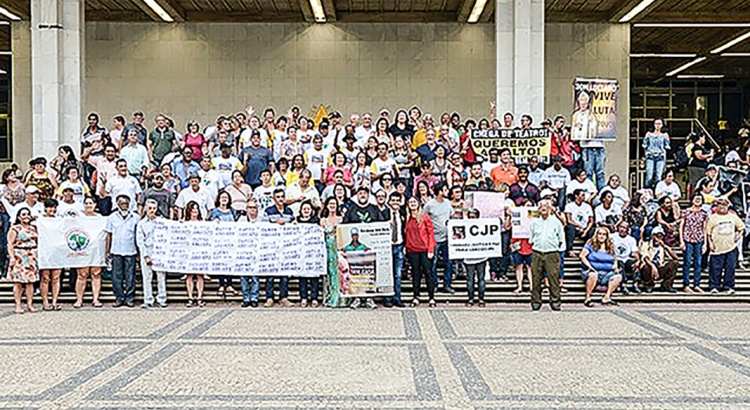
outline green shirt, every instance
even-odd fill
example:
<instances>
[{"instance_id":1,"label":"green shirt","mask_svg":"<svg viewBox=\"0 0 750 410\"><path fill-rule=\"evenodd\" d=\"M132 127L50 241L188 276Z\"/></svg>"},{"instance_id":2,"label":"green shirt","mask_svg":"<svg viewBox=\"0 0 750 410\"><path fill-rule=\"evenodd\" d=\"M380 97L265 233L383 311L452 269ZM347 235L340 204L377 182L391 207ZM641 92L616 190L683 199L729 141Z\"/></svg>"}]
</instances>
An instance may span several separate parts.
<instances>
[{"instance_id":1,"label":"green shirt","mask_svg":"<svg viewBox=\"0 0 750 410\"><path fill-rule=\"evenodd\" d=\"M563 227L559 219L553 215L549 215L545 220L541 216L533 220L531 226L531 235L529 241L532 245L533 251L545 253L559 251L563 250L565 242Z\"/></svg>"},{"instance_id":2,"label":"green shirt","mask_svg":"<svg viewBox=\"0 0 750 410\"><path fill-rule=\"evenodd\" d=\"M152 144L153 156L156 163L160 164L164 157L172 151L175 138L173 130L167 129L161 132L157 127L150 133L149 140Z\"/></svg>"}]
</instances>

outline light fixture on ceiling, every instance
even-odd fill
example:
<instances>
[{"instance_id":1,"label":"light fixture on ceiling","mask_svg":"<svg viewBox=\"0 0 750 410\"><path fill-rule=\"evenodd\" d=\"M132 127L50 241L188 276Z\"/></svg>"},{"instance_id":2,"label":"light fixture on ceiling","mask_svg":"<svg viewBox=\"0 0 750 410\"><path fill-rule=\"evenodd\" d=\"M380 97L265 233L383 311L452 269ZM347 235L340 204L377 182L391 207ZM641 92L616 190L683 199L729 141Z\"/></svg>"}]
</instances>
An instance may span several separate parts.
<instances>
[{"instance_id":1,"label":"light fixture on ceiling","mask_svg":"<svg viewBox=\"0 0 750 410\"><path fill-rule=\"evenodd\" d=\"M168 14L161 5L154 0L143 0L145 4L159 16L163 21L168 22L174 22L173 17Z\"/></svg>"},{"instance_id":2,"label":"light fixture on ceiling","mask_svg":"<svg viewBox=\"0 0 750 410\"><path fill-rule=\"evenodd\" d=\"M725 77L723 74L701 74L691 75L687 74L689 75L677 75L676 78L679 79L721 79Z\"/></svg>"},{"instance_id":3,"label":"light fixture on ceiling","mask_svg":"<svg viewBox=\"0 0 750 410\"><path fill-rule=\"evenodd\" d=\"M746 28L750 27L750 23L634 23L633 26L637 28Z\"/></svg>"},{"instance_id":4,"label":"light fixture on ceiling","mask_svg":"<svg viewBox=\"0 0 750 410\"><path fill-rule=\"evenodd\" d=\"M742 58L743 57L750 57L750 53L723 53L722 52L721 57L738 57Z\"/></svg>"},{"instance_id":5,"label":"light fixture on ceiling","mask_svg":"<svg viewBox=\"0 0 750 410\"><path fill-rule=\"evenodd\" d=\"M708 57L700 57L693 60L673 70L666 74L667 78L675 75L680 72L684 71L684 70L704 61Z\"/></svg>"},{"instance_id":6,"label":"light fixture on ceiling","mask_svg":"<svg viewBox=\"0 0 750 410\"><path fill-rule=\"evenodd\" d=\"M748 32L734 39L715 49L711 50L710 54L715 54L720 53L725 50L750 38L750 31L748 31Z\"/></svg>"},{"instance_id":7,"label":"light fixture on ceiling","mask_svg":"<svg viewBox=\"0 0 750 410\"><path fill-rule=\"evenodd\" d=\"M21 21L21 17L11 12L5 8L0 6L0 14L6 17L11 20L17 21Z\"/></svg>"},{"instance_id":8,"label":"light fixture on ceiling","mask_svg":"<svg viewBox=\"0 0 750 410\"><path fill-rule=\"evenodd\" d=\"M12 51L0 51L0 55L12 55Z\"/></svg>"},{"instance_id":9,"label":"light fixture on ceiling","mask_svg":"<svg viewBox=\"0 0 750 410\"><path fill-rule=\"evenodd\" d=\"M626 14L619 20L620 23L624 23L628 22L642 12L656 0L643 0L638 4Z\"/></svg>"},{"instance_id":10,"label":"light fixture on ceiling","mask_svg":"<svg viewBox=\"0 0 750 410\"><path fill-rule=\"evenodd\" d=\"M698 55L694 53L633 53L629 55L632 58L693 58Z\"/></svg>"},{"instance_id":11,"label":"light fixture on ceiling","mask_svg":"<svg viewBox=\"0 0 750 410\"><path fill-rule=\"evenodd\" d=\"M0 69L0 75L7 75L7 71Z\"/></svg>"},{"instance_id":12,"label":"light fixture on ceiling","mask_svg":"<svg viewBox=\"0 0 750 410\"><path fill-rule=\"evenodd\" d=\"M321 23L326 22L326 16L322 5L320 0L309 0L312 11L316 22Z\"/></svg>"},{"instance_id":13,"label":"light fixture on ceiling","mask_svg":"<svg viewBox=\"0 0 750 410\"><path fill-rule=\"evenodd\" d=\"M478 22L484 10L487 0L476 0L467 21L469 23L474 23Z\"/></svg>"}]
</instances>

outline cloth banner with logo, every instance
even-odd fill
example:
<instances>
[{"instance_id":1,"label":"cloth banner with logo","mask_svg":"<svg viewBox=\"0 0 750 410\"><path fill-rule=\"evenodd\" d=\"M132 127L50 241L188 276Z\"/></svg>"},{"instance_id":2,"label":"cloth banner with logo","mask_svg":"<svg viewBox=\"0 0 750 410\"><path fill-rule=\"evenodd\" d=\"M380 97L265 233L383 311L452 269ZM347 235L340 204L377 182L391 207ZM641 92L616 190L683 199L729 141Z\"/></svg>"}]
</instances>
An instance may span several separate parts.
<instances>
[{"instance_id":1,"label":"cloth banner with logo","mask_svg":"<svg viewBox=\"0 0 750 410\"><path fill-rule=\"evenodd\" d=\"M601 79L590 79L576 78L574 82L574 109L571 120L571 139L576 140L616 140L616 114L619 85L618 80Z\"/></svg>"},{"instance_id":2,"label":"cloth banner with logo","mask_svg":"<svg viewBox=\"0 0 750 410\"><path fill-rule=\"evenodd\" d=\"M389 222L377 222L379 223L355 224L344 224L337 226L337 242L340 284L342 297L362 297L389 296L394 294L393 271L393 257L391 241L391 228Z\"/></svg>"},{"instance_id":3,"label":"cloth banner with logo","mask_svg":"<svg viewBox=\"0 0 750 410\"><path fill-rule=\"evenodd\" d=\"M474 151L485 159L489 158L489 151L494 148L500 150L507 148L515 160L516 164L527 164L530 158L535 157L542 163L549 163L551 137L549 131L545 128L538 128L522 129L518 128L516 129L495 129L473 130L471 136L471 143Z\"/></svg>"},{"instance_id":4,"label":"cloth banner with logo","mask_svg":"<svg viewBox=\"0 0 750 410\"><path fill-rule=\"evenodd\" d=\"M38 269L55 269L106 266L105 257L106 235L104 231L106 224L106 218L101 216L93 217L83 216L79 217L51 218L40 218L35 221L38 231Z\"/></svg>"},{"instance_id":5,"label":"cloth banner with logo","mask_svg":"<svg viewBox=\"0 0 750 410\"><path fill-rule=\"evenodd\" d=\"M488 218L484 219L452 219L448 221L448 247L450 259L483 258L498 257L502 256L502 244L500 224L500 220L496 218Z\"/></svg>"},{"instance_id":6,"label":"cloth banner with logo","mask_svg":"<svg viewBox=\"0 0 750 410\"><path fill-rule=\"evenodd\" d=\"M323 229L319 226L312 224L295 224L281 225L266 223L177 222L161 219L156 222L154 234L154 252L152 258L154 270L181 273L197 273L213 275L252 276L281 276L318 277L326 274L327 263Z\"/></svg>"}]
</instances>

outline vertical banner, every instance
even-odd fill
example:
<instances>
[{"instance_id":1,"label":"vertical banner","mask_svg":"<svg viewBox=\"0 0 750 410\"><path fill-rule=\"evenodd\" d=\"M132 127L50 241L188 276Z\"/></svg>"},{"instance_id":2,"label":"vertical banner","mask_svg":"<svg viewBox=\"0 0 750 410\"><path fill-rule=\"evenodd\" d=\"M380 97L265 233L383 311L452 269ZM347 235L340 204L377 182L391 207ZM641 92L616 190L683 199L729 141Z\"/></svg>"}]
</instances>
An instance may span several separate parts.
<instances>
[{"instance_id":1,"label":"vertical banner","mask_svg":"<svg viewBox=\"0 0 750 410\"><path fill-rule=\"evenodd\" d=\"M465 209L478 209L480 218L499 218L501 222L505 220L505 197L504 193L475 191L475 192L466 192L464 198Z\"/></svg>"},{"instance_id":2,"label":"vertical banner","mask_svg":"<svg viewBox=\"0 0 750 410\"><path fill-rule=\"evenodd\" d=\"M535 157L542 163L548 163L550 154L550 141L551 137L547 128L537 128L523 129L517 128L515 129L499 129L473 130L471 136L471 143L474 151L485 159L489 158L489 150L494 148L498 150L508 148L511 152L511 154L517 164L527 164L530 158Z\"/></svg>"},{"instance_id":3,"label":"vertical banner","mask_svg":"<svg viewBox=\"0 0 750 410\"><path fill-rule=\"evenodd\" d=\"M521 239L526 239L530 238L531 230L531 225L532 219L538 216L537 207L516 207L511 209L512 238Z\"/></svg>"},{"instance_id":4,"label":"vertical banner","mask_svg":"<svg viewBox=\"0 0 750 410\"><path fill-rule=\"evenodd\" d=\"M496 257L502 256L502 241L501 236L500 221L495 218L485 218L481 219L452 219L448 221L448 240L449 258L453 260L464 259L474 259Z\"/></svg>"},{"instance_id":5,"label":"vertical banner","mask_svg":"<svg viewBox=\"0 0 750 410\"><path fill-rule=\"evenodd\" d=\"M618 80L576 78L574 82L574 107L571 119L571 139L576 140L616 140L616 107L619 88Z\"/></svg>"},{"instance_id":6,"label":"vertical banner","mask_svg":"<svg viewBox=\"0 0 750 410\"><path fill-rule=\"evenodd\" d=\"M106 224L106 218L101 216L93 217L80 216L82 217L48 218L40 218L35 221L38 231L38 269L47 269L78 268L85 267L106 266L105 257L105 237L104 228Z\"/></svg>"},{"instance_id":7,"label":"vertical banner","mask_svg":"<svg viewBox=\"0 0 750 410\"><path fill-rule=\"evenodd\" d=\"M391 230L389 222L379 222L364 224L346 224L337 226L337 247L339 251L339 272L341 276L341 291L343 297L368 297L393 295L393 266L391 240Z\"/></svg>"}]
</instances>

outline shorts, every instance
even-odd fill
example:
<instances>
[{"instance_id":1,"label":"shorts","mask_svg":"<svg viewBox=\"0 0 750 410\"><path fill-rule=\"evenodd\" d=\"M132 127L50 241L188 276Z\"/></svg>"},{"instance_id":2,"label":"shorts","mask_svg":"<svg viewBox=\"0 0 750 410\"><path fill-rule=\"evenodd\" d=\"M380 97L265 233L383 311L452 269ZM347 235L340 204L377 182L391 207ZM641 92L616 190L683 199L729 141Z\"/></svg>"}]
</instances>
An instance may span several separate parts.
<instances>
[{"instance_id":1,"label":"shorts","mask_svg":"<svg viewBox=\"0 0 750 410\"><path fill-rule=\"evenodd\" d=\"M613 278L622 276L614 271L598 271L597 274L598 274L596 286L601 286L606 287ZM582 276L584 282L586 282L588 277L588 271L583 271Z\"/></svg>"},{"instance_id":2,"label":"shorts","mask_svg":"<svg viewBox=\"0 0 750 410\"><path fill-rule=\"evenodd\" d=\"M695 187L695 185L705 174L705 168L690 166L688 168L688 178L689 184Z\"/></svg>"},{"instance_id":3,"label":"shorts","mask_svg":"<svg viewBox=\"0 0 750 410\"><path fill-rule=\"evenodd\" d=\"M511 264L516 266L518 265L522 265L531 266L532 262L532 255L523 255L516 253L512 253L511 256Z\"/></svg>"}]
</instances>

